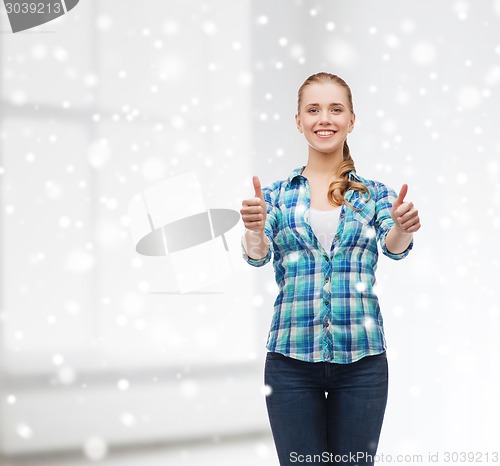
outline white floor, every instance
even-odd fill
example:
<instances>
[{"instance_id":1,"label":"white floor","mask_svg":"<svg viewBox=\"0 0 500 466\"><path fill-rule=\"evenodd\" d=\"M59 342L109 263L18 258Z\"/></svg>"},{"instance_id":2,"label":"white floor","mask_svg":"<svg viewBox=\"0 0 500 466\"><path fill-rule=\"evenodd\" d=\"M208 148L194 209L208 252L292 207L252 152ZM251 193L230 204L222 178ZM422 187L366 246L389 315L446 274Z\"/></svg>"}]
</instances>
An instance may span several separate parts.
<instances>
[{"instance_id":1,"label":"white floor","mask_svg":"<svg viewBox=\"0 0 500 466\"><path fill-rule=\"evenodd\" d=\"M84 458L83 455L45 455L39 458L0 459L0 465L5 466L86 466L97 464L104 466L222 466L279 466L272 437L264 435L256 435L250 437L242 438L224 439L219 441L192 443L174 446L157 446L149 448L141 447L135 450L131 447L129 451L111 451L104 459L96 461Z\"/></svg>"}]
</instances>

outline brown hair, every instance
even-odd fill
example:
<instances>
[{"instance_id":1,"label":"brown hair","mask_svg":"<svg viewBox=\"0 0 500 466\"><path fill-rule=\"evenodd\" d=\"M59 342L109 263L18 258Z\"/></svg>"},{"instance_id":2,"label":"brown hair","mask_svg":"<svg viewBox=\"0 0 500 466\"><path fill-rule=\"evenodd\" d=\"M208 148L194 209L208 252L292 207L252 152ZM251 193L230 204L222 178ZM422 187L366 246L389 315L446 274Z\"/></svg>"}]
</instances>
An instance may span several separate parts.
<instances>
[{"instance_id":1,"label":"brown hair","mask_svg":"<svg viewBox=\"0 0 500 466\"><path fill-rule=\"evenodd\" d=\"M354 161L351 156L349 147L345 139L343 149L343 162L338 166L337 175L341 180L334 181L329 185L328 192L328 199L332 205L339 206L345 203L354 210L358 211L360 210L353 207L350 203L346 201L344 195L348 189L352 189L361 193L364 192L368 194L367 201L371 197L369 189L363 183L354 181L349 181L349 171L355 171ZM300 113L300 107L303 91L306 86L312 83L330 81L344 88L348 99L349 107L350 111L354 114L352 96L351 90L345 81L337 75L325 72L320 72L308 77L300 87L298 91L298 113Z\"/></svg>"}]
</instances>

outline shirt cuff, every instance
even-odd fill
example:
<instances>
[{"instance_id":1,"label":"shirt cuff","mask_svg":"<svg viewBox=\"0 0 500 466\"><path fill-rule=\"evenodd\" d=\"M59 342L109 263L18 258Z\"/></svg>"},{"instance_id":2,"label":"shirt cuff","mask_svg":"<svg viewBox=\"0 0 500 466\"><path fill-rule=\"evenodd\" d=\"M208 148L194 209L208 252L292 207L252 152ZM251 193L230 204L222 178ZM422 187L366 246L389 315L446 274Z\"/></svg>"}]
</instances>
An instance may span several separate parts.
<instances>
[{"instance_id":1,"label":"shirt cuff","mask_svg":"<svg viewBox=\"0 0 500 466\"><path fill-rule=\"evenodd\" d=\"M266 256L260 259L256 259L249 257L244 247L243 242L243 238L241 238L241 246L242 256L247 263L251 265L256 267L260 267L264 265L270 261L272 253L272 248L270 240L269 243L270 241L268 252ZM269 236L268 239L269 241Z\"/></svg>"}]
</instances>

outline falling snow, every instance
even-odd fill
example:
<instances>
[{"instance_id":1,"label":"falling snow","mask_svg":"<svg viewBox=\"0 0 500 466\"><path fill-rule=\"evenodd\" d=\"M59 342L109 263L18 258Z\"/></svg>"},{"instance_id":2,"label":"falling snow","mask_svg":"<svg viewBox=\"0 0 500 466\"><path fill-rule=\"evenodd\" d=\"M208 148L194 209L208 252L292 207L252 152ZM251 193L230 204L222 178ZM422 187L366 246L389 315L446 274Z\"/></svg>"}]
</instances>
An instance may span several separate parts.
<instances>
[{"instance_id":1,"label":"falling snow","mask_svg":"<svg viewBox=\"0 0 500 466\"><path fill-rule=\"evenodd\" d=\"M493 436L484 426L493 426L500 413L493 397L500 387L497 374L487 370L498 358L500 313L494 306L500 260L495 246L500 228L500 137L498 132L500 79L500 1L447 0L400 5L388 0L373 2L224 0L219 2L189 2L144 9L135 1L124 9L118 2L80 2L73 12L28 34L1 34L0 219L3 358L13 382L33 375L51 383L40 390L66 405L47 405L14 386L0 389L5 437L20 449L49 435L64 450L64 435L47 427L56 409L63 411L86 459L96 462L108 458L112 437L139 430L147 420L152 437L174 438L166 423L196 422L202 412L221 432L233 430L235 413L241 412L240 425L269 433L265 417L265 400L273 390L261 380L266 338L278 289L270 263L257 271L237 263L223 282L181 296L170 257L139 255L132 240L133 220L127 209L131 198L176 175L196 170L201 186L188 186L172 200L157 199L161 218L143 218L142 230L170 222L171 212L190 210L196 187L202 192L204 209L240 209L241 200L252 194L251 175L259 174L263 187L307 162L307 144L295 128L296 91L305 78L316 71L329 71L344 77L353 91L356 125L348 140L358 173L398 190L408 182L408 198L419 210L422 222L411 256L399 263L379 254L378 283L368 289L379 297L386 330L389 363L395 363L392 414L395 421L385 430L386 448L421 445L423 450L467 444L472 449L491 448ZM248 464L275 464L272 443L253 442ZM194 252L190 275L206 279L222 268L227 252L219 236L222 259L214 260L209 272L196 270L204 260ZM240 250L241 221L223 237L230 250ZM184 448L182 464L199 464L189 446ZM170 395L141 391L154 382ZM355 295L368 292L365 277L356 284ZM464 362L472 353L478 356L463 378ZM373 320L356 323L370 332L377 328ZM364 224L366 239L376 238L376 229ZM301 256L293 252L286 257L291 264ZM460 380L464 391L449 392ZM481 379L481 397L472 397ZM428 427L430 415L441 420ZM157 412L146 403L153 399ZM199 435L211 436L210 427Z\"/></svg>"}]
</instances>

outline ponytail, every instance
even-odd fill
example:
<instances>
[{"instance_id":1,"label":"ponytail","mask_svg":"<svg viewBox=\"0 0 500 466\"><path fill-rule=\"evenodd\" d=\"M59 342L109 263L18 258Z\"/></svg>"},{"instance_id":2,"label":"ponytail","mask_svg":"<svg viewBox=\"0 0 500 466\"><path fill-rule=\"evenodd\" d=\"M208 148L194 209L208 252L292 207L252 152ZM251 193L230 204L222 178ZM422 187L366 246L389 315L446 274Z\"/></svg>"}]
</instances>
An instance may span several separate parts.
<instances>
[{"instance_id":1,"label":"ponytail","mask_svg":"<svg viewBox=\"0 0 500 466\"><path fill-rule=\"evenodd\" d=\"M350 189L361 192L365 192L368 196L367 200L371 199L370 191L363 183L349 180L349 171L355 171L355 167L354 162L351 156L349 147L346 140L343 147L343 161L338 168L337 173L337 177L341 179L334 181L329 185L328 194L328 198L331 204L336 206L340 206L344 203L354 210L358 211L362 210L354 208L350 203L345 200L345 193Z\"/></svg>"}]
</instances>

